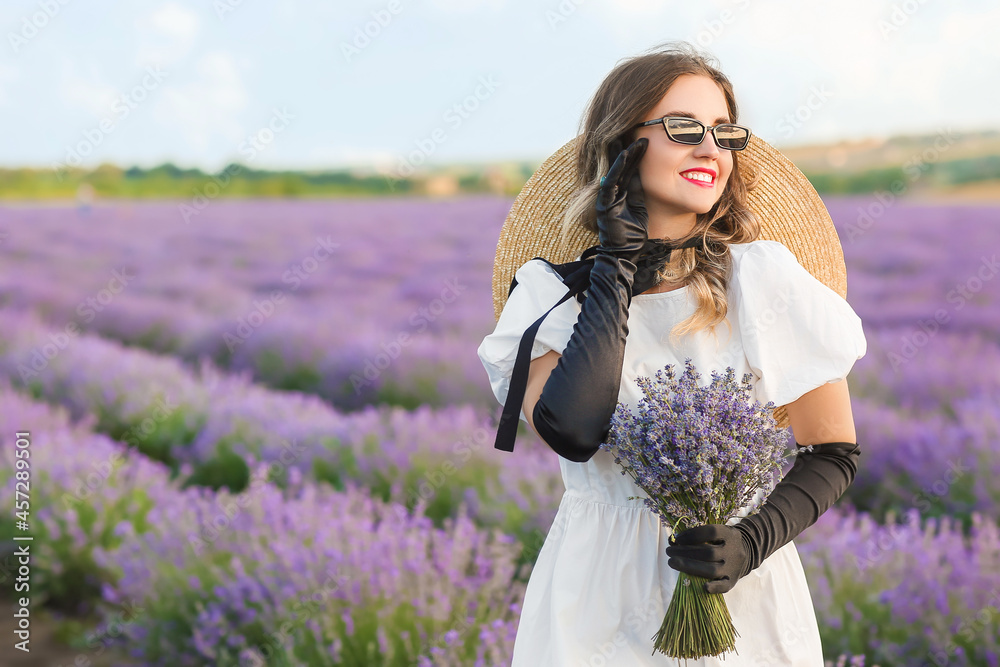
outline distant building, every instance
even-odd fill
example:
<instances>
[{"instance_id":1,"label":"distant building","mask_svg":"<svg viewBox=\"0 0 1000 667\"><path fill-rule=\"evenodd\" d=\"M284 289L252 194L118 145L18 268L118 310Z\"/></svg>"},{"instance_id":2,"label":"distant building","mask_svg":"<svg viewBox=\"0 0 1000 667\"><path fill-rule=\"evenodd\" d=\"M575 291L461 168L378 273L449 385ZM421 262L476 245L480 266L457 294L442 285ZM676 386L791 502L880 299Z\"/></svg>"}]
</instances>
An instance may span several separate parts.
<instances>
[{"instance_id":1,"label":"distant building","mask_svg":"<svg viewBox=\"0 0 1000 667\"><path fill-rule=\"evenodd\" d=\"M445 174L429 176L424 184L424 189L426 194L433 197L446 197L456 195L459 191L459 186L458 179L454 176Z\"/></svg>"}]
</instances>

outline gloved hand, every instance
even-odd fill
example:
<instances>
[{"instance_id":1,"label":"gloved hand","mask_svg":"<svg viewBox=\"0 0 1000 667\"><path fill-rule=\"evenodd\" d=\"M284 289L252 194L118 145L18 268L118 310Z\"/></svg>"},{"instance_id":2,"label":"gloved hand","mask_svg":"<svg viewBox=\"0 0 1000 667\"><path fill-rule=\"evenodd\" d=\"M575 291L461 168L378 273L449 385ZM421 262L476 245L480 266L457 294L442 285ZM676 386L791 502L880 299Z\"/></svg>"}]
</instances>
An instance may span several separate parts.
<instances>
[{"instance_id":1,"label":"gloved hand","mask_svg":"<svg viewBox=\"0 0 1000 667\"><path fill-rule=\"evenodd\" d=\"M715 524L693 527L671 536L671 545L666 548L669 566L676 570L707 579L705 590L710 593L725 593L732 589L740 579L759 566L763 560L785 545L810 526L842 496L856 475L860 450L858 443L832 442L812 445L812 451L797 450L793 467L775 487L758 512L742 519L733 526Z\"/></svg>"},{"instance_id":2,"label":"gloved hand","mask_svg":"<svg viewBox=\"0 0 1000 667\"><path fill-rule=\"evenodd\" d=\"M610 430L610 421L618 402L627 332L627 320L636 265L627 257L640 251L646 238L646 218L638 217L627 205L631 182L648 141L642 138L620 153L602 182L596 204L601 250L594 255L588 291L567 346L547 379L540 396L533 409L532 419L536 432L557 454L575 462L586 462L597 452Z\"/></svg>"},{"instance_id":3,"label":"gloved hand","mask_svg":"<svg viewBox=\"0 0 1000 667\"><path fill-rule=\"evenodd\" d=\"M648 217L638 169L638 165L648 145L648 139L640 138L618 154L608 173L601 181L602 185L596 204L596 218L600 247L599 252L608 252L635 264L642 253L648 239Z\"/></svg>"},{"instance_id":4,"label":"gloved hand","mask_svg":"<svg viewBox=\"0 0 1000 667\"><path fill-rule=\"evenodd\" d=\"M622 173L619 178L626 186L626 190L603 202L599 199L597 209L597 221L600 246L598 252L608 252L636 264L637 269L634 275L632 295L641 294L659 283L657 273L670 258L672 249L703 246L700 238L694 238L682 243L660 239L648 239L648 214L638 169L638 163L648 146L648 139L642 137L629 146L628 150L635 153L635 162L629 173ZM611 157L620 155L622 142L616 139L608 146ZM612 169L602 182L612 178Z\"/></svg>"}]
</instances>

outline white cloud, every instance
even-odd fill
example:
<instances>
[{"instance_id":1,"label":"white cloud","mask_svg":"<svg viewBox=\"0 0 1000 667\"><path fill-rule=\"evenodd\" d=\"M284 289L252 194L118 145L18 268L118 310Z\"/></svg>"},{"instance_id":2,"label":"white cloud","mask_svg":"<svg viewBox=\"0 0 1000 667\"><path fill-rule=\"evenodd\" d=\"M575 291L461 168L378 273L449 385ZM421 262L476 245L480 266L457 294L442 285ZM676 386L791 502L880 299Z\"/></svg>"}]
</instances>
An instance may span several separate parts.
<instances>
[{"instance_id":1,"label":"white cloud","mask_svg":"<svg viewBox=\"0 0 1000 667\"><path fill-rule=\"evenodd\" d=\"M181 40L187 40L193 38L200 29L200 18L196 13L180 5L171 2L164 5L152 15L152 21L154 26L165 34Z\"/></svg>"},{"instance_id":2,"label":"white cloud","mask_svg":"<svg viewBox=\"0 0 1000 667\"><path fill-rule=\"evenodd\" d=\"M151 13L137 19L135 26L139 46L135 59L136 65L144 66L153 62L166 66L183 58L189 54L202 27L201 18L196 12L174 2L169 2L162 5Z\"/></svg>"},{"instance_id":3,"label":"white cloud","mask_svg":"<svg viewBox=\"0 0 1000 667\"><path fill-rule=\"evenodd\" d=\"M78 121L90 121L85 116L92 116L99 119L112 115L112 104L122 93L118 87L105 81L100 69L93 61L86 61L87 75L81 74L78 70L78 62L71 59L63 59L61 63L60 82L58 86L58 95L60 100Z\"/></svg>"},{"instance_id":4,"label":"white cloud","mask_svg":"<svg viewBox=\"0 0 1000 667\"><path fill-rule=\"evenodd\" d=\"M893 19L892 3L846 0L835 5L803 4L793 12L784 11L774 2L726 2L732 20L725 24L718 8L706 10L718 34L709 50L719 52L724 69L733 79L744 110L751 111L760 135L787 142L786 133L777 131L776 124L809 101L814 86L830 90L829 100L809 109L791 140L809 142L826 139L834 135L889 135L897 131L935 127L941 118L955 113L958 98L976 104L994 90L986 85L970 89L972 71L989 71L996 59L986 53L1000 53L1000 40L991 39L989 28L1000 23L1000 10L963 14L950 9L940 18L934 13L946 11L940 6L927 6L903 18L896 16L897 28L883 35L884 23ZM701 18L696 23L708 29Z\"/></svg>"},{"instance_id":5,"label":"white cloud","mask_svg":"<svg viewBox=\"0 0 1000 667\"><path fill-rule=\"evenodd\" d=\"M183 140L202 155L210 146L214 137L221 137L234 146L245 138L246 132L239 119L248 104L248 95L243 84L234 56L230 52L217 51L204 54L196 64L197 78L187 83L164 86L162 102L155 108L154 119L160 125L181 133Z\"/></svg>"},{"instance_id":6,"label":"white cloud","mask_svg":"<svg viewBox=\"0 0 1000 667\"><path fill-rule=\"evenodd\" d=\"M106 19L76 26L57 20L32 48L31 58L0 59L0 116L34 94L38 109L21 135L8 138L4 153L30 162L51 151L38 137L50 135L57 150L110 112L114 98L140 84L147 66L159 65L170 75L127 124L114 146L116 159L152 163L166 158L209 166L232 158L240 142L267 122L272 106L287 104L292 113L303 112L291 132L263 154L261 165L280 158L290 165L298 158L325 165L393 162L405 151L388 141L385 127L403 107L417 116L440 109L443 87L462 76L472 81L485 70L510 83L490 101L491 113L502 119L487 130L470 126L459 142L438 154L442 160L470 141L482 157L519 154L545 156L574 134L581 112L602 79L618 62L668 40L706 36L706 50L718 56L740 99L743 121L775 142L811 142L825 136L889 135L903 128L934 132L942 125L995 127L1000 90L988 76L1000 70L1000 40L992 33L1000 21L999 3L908 3L920 8L886 37L878 27L903 0L844 0L837 4L778 2L774 0L708 0L680 5L649 0L540 0L431 0L430 4L401 4L412 33L385 34L363 55L373 70L340 67L338 41L389 5L389 0L375 0L346 18L336 14L337 3L297 0L279 3L241 2L237 24L219 24L209 1L157 0L146 3L124 3ZM812 87L825 86L833 94L788 137L777 127L780 121L809 102ZM518 48L484 51L483 29L517 40ZM401 93L392 82L402 62L422 82ZM548 14L567 7L565 20L552 26ZM267 49L241 35L268 35ZM440 24L444 28L423 39L422 28ZM337 123L322 118L324 108L336 116Z\"/></svg>"},{"instance_id":7,"label":"white cloud","mask_svg":"<svg viewBox=\"0 0 1000 667\"><path fill-rule=\"evenodd\" d=\"M1000 26L1000 6L989 11L960 13L956 12L948 14L940 24L941 42L951 48L952 52L948 54L950 59L958 51L963 52L967 60L973 57L996 59L1000 58L1000 41L996 37L997 26Z\"/></svg>"}]
</instances>

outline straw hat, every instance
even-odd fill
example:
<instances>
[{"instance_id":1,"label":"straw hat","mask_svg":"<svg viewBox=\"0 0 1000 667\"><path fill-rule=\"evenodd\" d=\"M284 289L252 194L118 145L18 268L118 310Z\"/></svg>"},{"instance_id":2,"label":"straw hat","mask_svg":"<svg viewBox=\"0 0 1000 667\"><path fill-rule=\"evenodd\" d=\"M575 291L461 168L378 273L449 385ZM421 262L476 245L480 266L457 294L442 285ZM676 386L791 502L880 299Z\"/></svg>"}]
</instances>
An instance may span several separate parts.
<instances>
[{"instance_id":1,"label":"straw hat","mask_svg":"<svg viewBox=\"0 0 1000 667\"><path fill-rule=\"evenodd\" d=\"M756 213L761 224L761 239L774 240L788 247L804 268L818 280L846 299L846 268L841 244L830 215L816 191L801 171L781 153L758 136L752 135L748 147L733 154L743 169L749 166L760 173L760 179L748 196L748 205ZM492 285L495 319L500 318L515 271L534 257L543 257L554 263L571 262L585 249L598 243L597 235L577 225L566 239L561 238L562 217L573 193L576 147L582 135L569 141L543 162L520 191L502 227L495 255ZM782 406L774 414L780 429L788 426L787 413Z\"/></svg>"}]
</instances>

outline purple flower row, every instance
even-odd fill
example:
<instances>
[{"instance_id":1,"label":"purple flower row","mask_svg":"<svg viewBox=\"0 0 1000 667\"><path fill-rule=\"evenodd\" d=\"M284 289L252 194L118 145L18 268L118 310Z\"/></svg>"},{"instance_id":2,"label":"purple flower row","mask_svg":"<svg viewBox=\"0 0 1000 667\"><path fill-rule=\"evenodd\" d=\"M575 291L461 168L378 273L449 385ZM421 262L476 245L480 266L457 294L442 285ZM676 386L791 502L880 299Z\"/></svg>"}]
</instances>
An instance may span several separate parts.
<instances>
[{"instance_id":1,"label":"purple flower row","mask_svg":"<svg viewBox=\"0 0 1000 667\"><path fill-rule=\"evenodd\" d=\"M126 452L121 445L69 422L65 413L4 388L0 392L0 427L10 432L31 427L33 495L32 533L38 537L32 590L48 594L34 599L67 601L76 581L101 592L108 615L125 607L133 610L127 626L129 647L150 664L213 664L213 660L294 650L296 658L314 664L335 664L335 656L425 655L424 664L500 664L510 650L523 588L515 582L515 555L520 546L503 535L476 529L464 512L438 530L423 513L423 503L413 512L375 500L352 484L344 493L305 483L292 472L293 492L266 483L267 468L257 467L252 485L241 495L176 486L163 466ZM878 524L868 515L835 508L795 541L809 578L827 652L867 656L884 664L995 664L1000 647L1000 532L995 521L977 514L969 537L952 520L924 519L914 509L899 523ZM0 486L0 502L13 503L11 483ZM13 471L7 463L2 470L7 483Z\"/></svg>"},{"instance_id":2,"label":"purple flower row","mask_svg":"<svg viewBox=\"0 0 1000 667\"><path fill-rule=\"evenodd\" d=\"M93 420L94 427L178 469L187 463L192 481L240 490L249 480L249 467L256 462L282 462L284 471L295 469L302 478L325 480L342 489L349 479L369 487L380 497L413 507L419 499L428 502L428 513L437 518L452 516L461 501L482 525L500 526L509 531L543 532L550 525L564 488L555 455L531 433L522 437L517 458L493 448L495 430L491 417L469 405L438 409L422 406L412 411L386 406L369 406L357 412L341 413L314 395L274 390L254 384L246 374L226 375L205 361L196 374L177 360L87 334L76 335L34 371L31 358L58 334L29 313L5 311L0 320L0 373L40 397L67 407L74 418ZM274 481L288 485L284 473Z\"/></svg>"},{"instance_id":3,"label":"purple flower row","mask_svg":"<svg viewBox=\"0 0 1000 667\"><path fill-rule=\"evenodd\" d=\"M71 208L38 206L8 210L9 232L0 251L6 273L0 276L0 301L11 307L43 312L49 324L59 329L72 322L93 333L197 362L204 355L231 372L249 371L255 379L276 387L309 390L347 409L377 402L442 405L473 400L482 407L494 401L475 351L493 319L489 268L509 199L474 197L452 202L352 200L215 202L188 226L179 214L176 203L129 203L95 206L82 226Z\"/></svg>"},{"instance_id":4,"label":"purple flower row","mask_svg":"<svg viewBox=\"0 0 1000 667\"><path fill-rule=\"evenodd\" d=\"M0 321L0 371L31 388L35 394L68 407L75 417L95 415L96 428L174 465L189 462L195 470L222 471L221 484L234 479L245 484L248 474L245 461L286 461L308 479L324 479L341 487L349 476L369 486L385 499L413 505L419 497L430 501L429 513L437 517L453 514L458 502L464 499L480 524L501 526L509 532L530 531L538 544L551 522L563 488L556 457L531 433L526 433L515 457L491 448L495 429L492 419L467 405L438 410L425 406L413 411L383 407L342 414L314 396L268 389L252 383L247 376L222 374L206 362L195 373L177 360L85 334L73 338L62 349L48 342L58 334L30 314L6 311ZM1000 436L1000 390L991 395L989 374L979 372L979 383L947 404L948 412L934 412L921 404L888 405L865 384L869 376L863 372L849 381L859 388L852 401L863 456L857 478L845 498L859 508L880 516L890 509L918 508L923 514L953 514L968 517L972 510L996 516L1000 492L1000 460L992 453ZM995 347L966 345L951 355L956 368L1000 367L1000 356ZM31 370L34 353L50 345L58 352L37 371ZM876 355L883 340L877 335L871 342ZM205 484L218 479L204 473Z\"/></svg>"},{"instance_id":5,"label":"purple flower row","mask_svg":"<svg viewBox=\"0 0 1000 667\"><path fill-rule=\"evenodd\" d=\"M30 430L32 475L31 534L35 535L32 580L33 601L82 610L99 600L108 622L121 622L121 610L129 610L124 634L118 640L146 665L219 664L254 658L331 665L372 653L375 664L411 663L436 654L457 664L493 665L509 654L524 586L516 581L518 543L502 532L479 530L463 510L438 529L423 512L423 502L412 513L396 503L384 503L352 484L342 492L296 480L294 494L267 482L267 465L254 470L254 483L241 494L179 487L162 465L127 452L121 445L70 421L65 411L32 401L5 386L0 388L0 428L8 432ZM13 506L13 469L6 457L0 468L0 502ZM96 634L111 637L107 626Z\"/></svg>"},{"instance_id":6,"label":"purple flower row","mask_svg":"<svg viewBox=\"0 0 1000 667\"><path fill-rule=\"evenodd\" d=\"M914 508L899 516L891 513L884 524L877 523L870 515L835 506L795 541L809 581L826 651L864 654L884 664L981 665L997 666L1000 655L1000 533L996 519L973 513L971 530L967 536L958 521L945 517L924 517Z\"/></svg>"},{"instance_id":7,"label":"purple flower row","mask_svg":"<svg viewBox=\"0 0 1000 667\"><path fill-rule=\"evenodd\" d=\"M173 202L96 205L83 226L72 208L42 206L7 209L8 233L0 253L6 272L0 276L0 297L8 306L41 312L58 329L71 322L93 332L196 362L204 354L229 371L248 370L258 382L314 392L347 408L385 400L407 404L469 402L492 406L493 399L474 350L493 325L491 273L499 231L511 202L509 198L471 197L450 201L216 201L186 225ZM830 198L825 199L840 236L849 273L849 300L864 321L868 335L891 331L885 344L860 361L857 371L871 371L880 384L865 389L884 394L886 404L917 403L937 409L979 382L998 382L960 340L985 338L1000 328L995 286L999 268L993 252L996 206L917 206L898 201L888 208L872 198Z\"/></svg>"}]
</instances>

